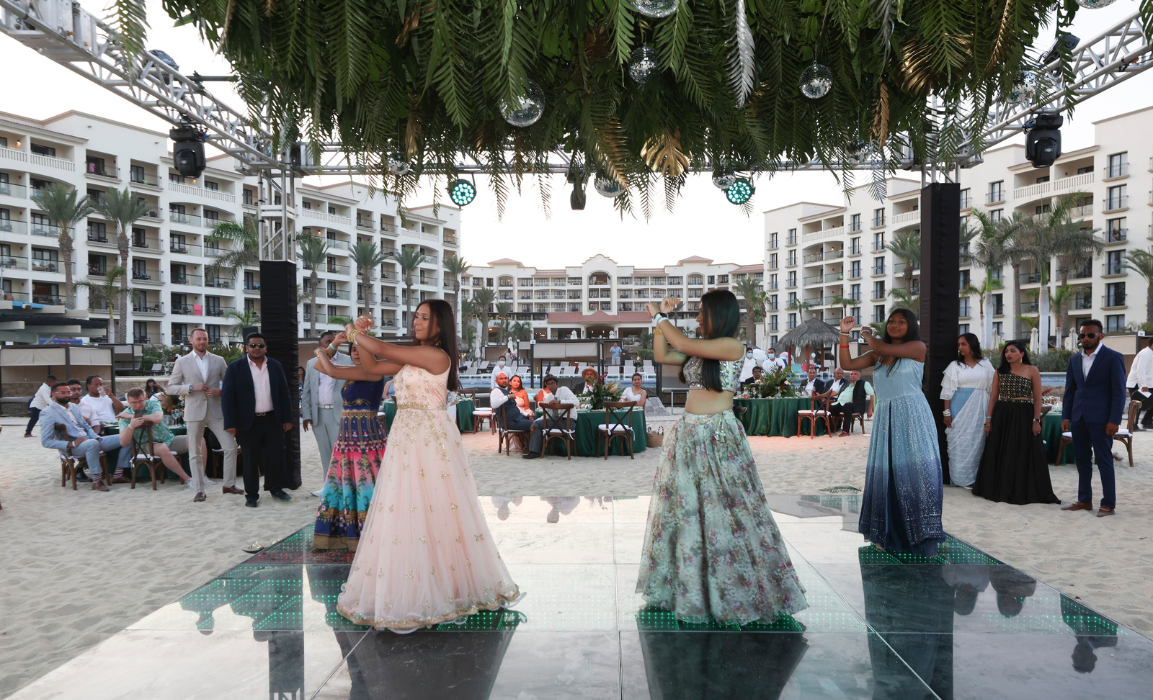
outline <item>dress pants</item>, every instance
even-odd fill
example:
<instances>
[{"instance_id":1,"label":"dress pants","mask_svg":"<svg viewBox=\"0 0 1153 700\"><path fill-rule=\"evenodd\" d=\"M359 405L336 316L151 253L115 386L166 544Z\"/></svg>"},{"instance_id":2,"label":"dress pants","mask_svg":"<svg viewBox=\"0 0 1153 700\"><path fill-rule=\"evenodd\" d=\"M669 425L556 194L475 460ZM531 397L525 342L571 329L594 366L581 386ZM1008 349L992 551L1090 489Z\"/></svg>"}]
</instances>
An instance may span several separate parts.
<instances>
[{"instance_id":1,"label":"dress pants","mask_svg":"<svg viewBox=\"0 0 1153 700\"><path fill-rule=\"evenodd\" d=\"M38 424L41 409L29 407L29 410L31 415L25 431L25 435L31 435L34 426Z\"/></svg>"},{"instance_id":2,"label":"dress pants","mask_svg":"<svg viewBox=\"0 0 1153 700\"><path fill-rule=\"evenodd\" d=\"M1153 427L1153 396L1147 397L1143 396L1139 391L1140 387L1134 387L1129 390L1131 400L1142 403L1139 413L1144 411L1144 415L1140 423L1142 427L1148 428Z\"/></svg>"},{"instance_id":3,"label":"dress pants","mask_svg":"<svg viewBox=\"0 0 1153 700\"><path fill-rule=\"evenodd\" d=\"M1105 434L1105 423L1089 423L1083 420L1071 422L1070 427L1079 477L1078 494L1078 501L1092 506L1093 500L1092 494L1093 456L1094 452L1102 484L1102 498L1099 505L1110 508L1115 508L1115 479L1112 452L1113 438Z\"/></svg>"},{"instance_id":4,"label":"dress pants","mask_svg":"<svg viewBox=\"0 0 1153 700\"><path fill-rule=\"evenodd\" d=\"M243 452L243 477L246 499L255 500L259 498L260 485L259 474L263 470L265 491L274 491L283 489L283 467L285 455L284 434L283 426L277 422L274 412L254 416L252 426L246 431L238 431L238 441Z\"/></svg>"},{"instance_id":5,"label":"dress pants","mask_svg":"<svg viewBox=\"0 0 1153 700\"><path fill-rule=\"evenodd\" d=\"M130 468L133 455L132 446L121 447L118 435L100 437L95 439L87 439L78 446L71 449L74 458L85 458L88 472L93 479L103 479L99 455L102 449L106 454L114 450L119 450L116 470L121 471Z\"/></svg>"},{"instance_id":6,"label":"dress pants","mask_svg":"<svg viewBox=\"0 0 1153 700\"><path fill-rule=\"evenodd\" d=\"M532 424L532 431L530 437L529 448L529 452L540 455L543 449L544 435L544 419L540 418L535 420ZM576 420L571 417L568 426L569 429L575 429L576 425ZM559 427L560 419L554 420L550 418L550 426L555 427Z\"/></svg>"},{"instance_id":7,"label":"dress pants","mask_svg":"<svg viewBox=\"0 0 1153 700\"><path fill-rule=\"evenodd\" d=\"M852 404L843 405L837 404L830 405L830 415L833 431L845 431L851 433L855 416L854 409Z\"/></svg>"},{"instance_id":8,"label":"dress pants","mask_svg":"<svg viewBox=\"0 0 1153 700\"><path fill-rule=\"evenodd\" d=\"M189 463L192 488L197 493L205 491L205 481L206 455L201 454L204 444L202 437L206 428L211 431L219 442L223 451L223 487L235 487L236 475L237 442L235 438L224 430L223 419L206 416L204 420L187 422Z\"/></svg>"},{"instance_id":9,"label":"dress pants","mask_svg":"<svg viewBox=\"0 0 1153 700\"><path fill-rule=\"evenodd\" d=\"M335 406L331 408L317 407L317 418L312 427L315 438L317 442L323 467L323 475L327 477L334 445L339 435L342 409Z\"/></svg>"}]
</instances>

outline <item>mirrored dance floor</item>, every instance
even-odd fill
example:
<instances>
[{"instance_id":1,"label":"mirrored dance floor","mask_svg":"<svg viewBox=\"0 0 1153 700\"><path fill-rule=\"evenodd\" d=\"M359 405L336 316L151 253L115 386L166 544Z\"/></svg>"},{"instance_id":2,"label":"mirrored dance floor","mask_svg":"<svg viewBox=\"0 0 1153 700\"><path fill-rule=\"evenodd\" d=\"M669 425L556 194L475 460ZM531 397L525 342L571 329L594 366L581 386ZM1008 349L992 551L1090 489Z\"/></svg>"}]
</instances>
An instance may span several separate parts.
<instances>
[{"instance_id":1,"label":"mirrored dance floor","mask_svg":"<svg viewBox=\"0 0 1153 700\"><path fill-rule=\"evenodd\" d=\"M811 607L796 616L742 628L679 625L668 613L646 610L634 591L649 498L531 497L481 499L491 528L510 571L527 596L514 610L475 614L463 626L447 625L402 636L352 625L334 611L352 556L311 552L309 526L188 593L26 687L12 698L341 698L561 699L566 698L822 698L839 699L1002 698L1149 697L1153 672L1153 643L966 543L950 538L937 558L898 557L865 546L856 531L856 496L774 496L769 499Z\"/></svg>"}]
</instances>

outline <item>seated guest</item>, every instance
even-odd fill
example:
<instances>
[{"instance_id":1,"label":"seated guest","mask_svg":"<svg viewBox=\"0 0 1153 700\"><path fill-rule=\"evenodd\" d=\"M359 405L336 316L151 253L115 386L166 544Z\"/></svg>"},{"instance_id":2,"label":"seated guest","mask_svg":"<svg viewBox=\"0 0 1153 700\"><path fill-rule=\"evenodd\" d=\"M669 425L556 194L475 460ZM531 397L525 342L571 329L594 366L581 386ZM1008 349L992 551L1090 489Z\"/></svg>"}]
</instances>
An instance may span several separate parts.
<instances>
[{"instance_id":1,"label":"seated guest","mask_svg":"<svg viewBox=\"0 0 1153 700\"><path fill-rule=\"evenodd\" d=\"M802 395L808 397L813 397L820 398L822 394L828 391L831 380L825 380L817 378L818 370L815 365L810 365L807 370L807 377L806 382L802 388Z\"/></svg>"},{"instance_id":2,"label":"seated guest","mask_svg":"<svg viewBox=\"0 0 1153 700\"><path fill-rule=\"evenodd\" d=\"M57 381L52 388L53 403L40 412L39 419L42 446L49 449L55 449L66 455L69 448L73 457L85 459L92 481L92 489L100 491L109 491L104 482L99 458L101 451L109 452L120 447L119 436L98 436L84 419L79 405L72 405L69 384ZM122 473L130 461L130 450L121 450L111 483L129 483ZM67 437L61 440L56 438L56 428L59 424Z\"/></svg>"},{"instance_id":3,"label":"seated guest","mask_svg":"<svg viewBox=\"0 0 1153 700\"><path fill-rule=\"evenodd\" d=\"M542 403L548 403L559 402L575 409L579 404L577 397L568 387L558 386L557 378L548 374L543 381L545 392ZM528 452L523 455L522 459L534 459L540 457L543 449L544 435L544 421L543 417L531 423L531 432ZM563 409L543 409L549 411L550 427L558 425ZM570 412L569 417L568 429L575 429L576 416ZM634 375L634 383L639 384L639 375Z\"/></svg>"},{"instance_id":4,"label":"seated guest","mask_svg":"<svg viewBox=\"0 0 1153 700\"><path fill-rule=\"evenodd\" d=\"M135 388L128 391L127 398L129 409L119 415L119 444L123 447L122 451L132 454L137 451L133 441L142 449L147 443L147 432L145 426L152 424L153 454L161 459L164 465L181 479L182 483L187 483L191 478L183 469L177 455L187 453L187 436L175 436L167 426L163 425L163 414L158 400L146 398L144 390ZM203 501L203 493L197 493L197 499Z\"/></svg>"},{"instance_id":5,"label":"seated guest","mask_svg":"<svg viewBox=\"0 0 1153 700\"><path fill-rule=\"evenodd\" d=\"M507 373L498 372L495 377L496 386L490 394L490 406L495 416L499 414L502 423L507 430L530 430L532 423L531 419L522 414L513 398L508 385Z\"/></svg>"},{"instance_id":6,"label":"seated guest","mask_svg":"<svg viewBox=\"0 0 1153 700\"><path fill-rule=\"evenodd\" d=\"M82 391L82 382L78 379L69 379L68 383L71 394L71 403L79 407L84 419L98 435L103 433L103 426L96 414L94 406L90 403L81 403Z\"/></svg>"},{"instance_id":7,"label":"seated guest","mask_svg":"<svg viewBox=\"0 0 1153 700\"><path fill-rule=\"evenodd\" d=\"M840 436L847 436L852 433L854 416L867 413L867 417L872 418L872 398L874 394L873 388L869 382L862 379L861 374L858 370L851 370L849 382L839 390L837 400L830 405L830 411L832 423L831 429L835 432L840 424Z\"/></svg>"},{"instance_id":8,"label":"seated guest","mask_svg":"<svg viewBox=\"0 0 1153 700\"><path fill-rule=\"evenodd\" d=\"M395 399L395 386L394 381L391 379L386 382L384 389L384 397L386 400L391 399Z\"/></svg>"},{"instance_id":9,"label":"seated guest","mask_svg":"<svg viewBox=\"0 0 1153 700\"><path fill-rule=\"evenodd\" d=\"M639 373L632 374L632 384L623 391L621 401L631 401L637 406L643 408L647 399L647 393L642 387L643 376Z\"/></svg>"},{"instance_id":10,"label":"seated guest","mask_svg":"<svg viewBox=\"0 0 1153 700\"><path fill-rule=\"evenodd\" d=\"M587 367L581 374L585 381L579 386L575 392L576 395L592 392L597 384L599 384L599 376L596 370L591 367Z\"/></svg>"},{"instance_id":11,"label":"seated guest","mask_svg":"<svg viewBox=\"0 0 1153 700\"><path fill-rule=\"evenodd\" d=\"M532 409L530 408L528 395L523 386L523 381L519 375L513 375L509 381L509 385L510 395L515 399L517 407L521 413L531 420L534 415Z\"/></svg>"},{"instance_id":12,"label":"seated guest","mask_svg":"<svg viewBox=\"0 0 1153 700\"><path fill-rule=\"evenodd\" d=\"M741 387L747 387L761 380L763 376L763 371L761 367L753 367L751 376L741 383Z\"/></svg>"},{"instance_id":13,"label":"seated guest","mask_svg":"<svg viewBox=\"0 0 1153 700\"><path fill-rule=\"evenodd\" d=\"M838 367L834 371L834 379L828 384L828 388L818 398L832 398L837 396L842 388L848 384L848 380L845 379L844 370Z\"/></svg>"},{"instance_id":14,"label":"seated guest","mask_svg":"<svg viewBox=\"0 0 1153 700\"><path fill-rule=\"evenodd\" d=\"M159 399L159 397L165 394L165 391L154 378L149 378L146 382L145 389L146 395L150 398L154 398Z\"/></svg>"},{"instance_id":15,"label":"seated guest","mask_svg":"<svg viewBox=\"0 0 1153 700\"><path fill-rule=\"evenodd\" d=\"M116 421L117 413L125 410L124 405L114 396L107 392L103 386L102 379L97 375L90 375L85 382L87 394L81 398L81 403L88 403L92 405L100 421L104 424L110 424Z\"/></svg>"}]
</instances>

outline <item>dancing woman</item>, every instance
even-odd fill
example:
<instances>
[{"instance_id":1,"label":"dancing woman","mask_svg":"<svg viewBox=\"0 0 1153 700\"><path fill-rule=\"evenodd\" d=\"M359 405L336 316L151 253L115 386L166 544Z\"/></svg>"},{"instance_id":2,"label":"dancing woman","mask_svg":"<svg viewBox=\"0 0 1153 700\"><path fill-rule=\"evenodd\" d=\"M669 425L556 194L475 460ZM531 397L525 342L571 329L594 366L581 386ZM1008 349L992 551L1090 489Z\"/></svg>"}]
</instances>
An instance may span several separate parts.
<instances>
[{"instance_id":1,"label":"dancing woman","mask_svg":"<svg viewBox=\"0 0 1153 700\"><path fill-rule=\"evenodd\" d=\"M964 333L958 339L958 352L957 361L949 364L944 373L941 396L944 402L944 419L948 444L950 481L956 486L971 488L975 480L985 442L984 418L995 371L989 361L984 359L978 338L973 333Z\"/></svg>"},{"instance_id":2,"label":"dancing woman","mask_svg":"<svg viewBox=\"0 0 1153 700\"><path fill-rule=\"evenodd\" d=\"M983 428L988 436L972 490L974 494L992 501L1022 505L1032 503L1061 503L1052 490L1047 458L1041 435L1041 378L1039 370L1030 363L1025 343L1011 339L1002 350L1000 365L993 381L991 396L987 401L988 413Z\"/></svg>"},{"instance_id":3,"label":"dancing woman","mask_svg":"<svg viewBox=\"0 0 1153 700\"><path fill-rule=\"evenodd\" d=\"M876 366L874 381L877 401L871 438L858 528L868 541L884 549L897 552L936 556L938 544L945 539L941 521L942 505L942 467L935 424L930 408L921 388L926 347L920 340L916 316L908 309L898 308L889 315L882 338L878 340L867 326L862 329L862 338L870 345L867 353L853 359L849 355L849 333L857 321L852 315L842 318L840 325L839 365L847 369L858 370Z\"/></svg>"},{"instance_id":4,"label":"dancing woman","mask_svg":"<svg viewBox=\"0 0 1153 700\"><path fill-rule=\"evenodd\" d=\"M337 611L354 623L402 633L468 616L480 610L496 610L518 600L520 592L499 555L484 518L458 430L445 411L447 387L457 385L455 320L451 304L435 298L420 303L413 316L414 347L398 346L363 334L372 321L361 317L348 331L349 339L361 350L364 369L374 374L395 376L397 412L389 434L389 448L385 453L349 577L337 602Z\"/></svg>"},{"instance_id":5,"label":"dancing woman","mask_svg":"<svg viewBox=\"0 0 1153 700\"><path fill-rule=\"evenodd\" d=\"M315 549L356 551L373 492L380 463L385 451L386 435L377 414L381 403L384 385L383 375L364 369L359 349L352 346L350 354L354 367L335 366L323 350L317 349L316 370L337 379L345 380L341 393L343 404L339 434L334 445L329 467L321 493L314 530L313 545Z\"/></svg>"},{"instance_id":6,"label":"dancing woman","mask_svg":"<svg viewBox=\"0 0 1153 700\"><path fill-rule=\"evenodd\" d=\"M652 606L673 611L678 621L706 622L711 618L723 623L744 625L759 619L769 624L781 614L791 615L809 606L768 505L744 430L733 414L732 401L746 353L736 337L739 325L739 306L733 293L721 289L703 295L697 320L701 338L687 337L665 317L680 303L674 297L646 305L654 324L654 357L658 363L682 367L682 380L690 387L684 412L667 437L654 484L636 591Z\"/></svg>"}]
</instances>

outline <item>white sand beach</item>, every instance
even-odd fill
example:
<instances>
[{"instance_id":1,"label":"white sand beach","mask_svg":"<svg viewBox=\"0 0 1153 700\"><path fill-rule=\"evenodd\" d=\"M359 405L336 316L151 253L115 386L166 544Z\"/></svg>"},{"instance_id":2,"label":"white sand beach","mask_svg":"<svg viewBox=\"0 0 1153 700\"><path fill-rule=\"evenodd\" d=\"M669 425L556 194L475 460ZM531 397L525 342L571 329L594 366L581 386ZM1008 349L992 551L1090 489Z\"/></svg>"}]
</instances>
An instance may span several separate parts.
<instances>
[{"instance_id":1,"label":"white sand beach","mask_svg":"<svg viewBox=\"0 0 1153 700\"><path fill-rule=\"evenodd\" d=\"M304 435L304 484L289 504L263 498L259 509L245 509L243 496L222 496L219 485L210 490L208 503L192 504L192 494L171 481L154 492L147 486L116 485L110 493L93 492L86 483L75 492L60 487L57 456L34 440L22 438L22 421L4 418L0 444L0 624L0 698L7 695L248 557L241 548L256 540L268 544L310 523L318 500L308 494L323 482L315 441ZM1067 513L1055 505L1013 506L988 502L961 489L946 488L944 518L946 530L1141 633L1153 638L1153 432L1135 436L1136 468L1117 466L1117 516L1099 519L1087 512ZM496 453L495 437L484 431L464 438L481 496L567 496L648 495L660 450L649 450L632 459L550 458L532 461ZM862 488L869 437L858 435L847 438L750 438L767 494L817 494L835 485ZM1051 467L1055 493L1066 503L1076 496L1076 470L1073 466Z\"/></svg>"}]
</instances>

